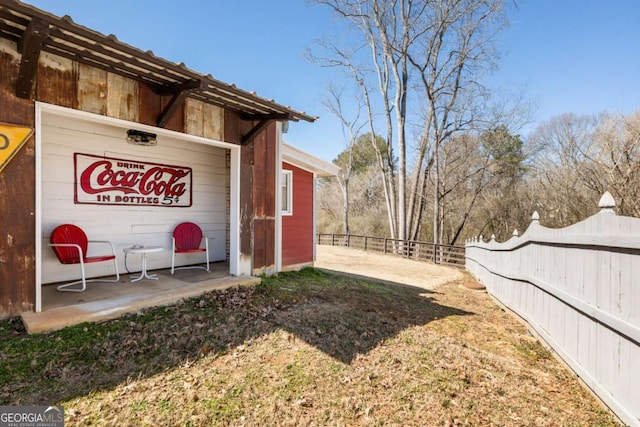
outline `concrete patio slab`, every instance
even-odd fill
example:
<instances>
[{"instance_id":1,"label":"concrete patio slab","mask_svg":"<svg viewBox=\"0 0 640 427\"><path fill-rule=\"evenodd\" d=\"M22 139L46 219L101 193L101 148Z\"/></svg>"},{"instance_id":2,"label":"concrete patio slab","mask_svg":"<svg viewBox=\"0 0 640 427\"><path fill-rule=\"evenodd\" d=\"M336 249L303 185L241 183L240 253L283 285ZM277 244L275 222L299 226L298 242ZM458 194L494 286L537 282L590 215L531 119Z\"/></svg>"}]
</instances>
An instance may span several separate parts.
<instances>
[{"instance_id":1,"label":"concrete patio slab","mask_svg":"<svg viewBox=\"0 0 640 427\"><path fill-rule=\"evenodd\" d=\"M98 322L116 318L128 313L134 313L145 308L172 304L184 299L198 296L208 291L224 289L235 286L258 285L262 279L255 277L233 277L228 275L228 270L218 267L209 272L202 270L177 270L173 276L169 270L157 270L158 280L142 280L131 284L131 277L136 277L140 274L122 275L119 283L89 283L85 292L57 292L55 285L44 286L42 290L43 312L23 312L21 316L27 332L31 334L51 331L86 322Z\"/></svg>"}]
</instances>

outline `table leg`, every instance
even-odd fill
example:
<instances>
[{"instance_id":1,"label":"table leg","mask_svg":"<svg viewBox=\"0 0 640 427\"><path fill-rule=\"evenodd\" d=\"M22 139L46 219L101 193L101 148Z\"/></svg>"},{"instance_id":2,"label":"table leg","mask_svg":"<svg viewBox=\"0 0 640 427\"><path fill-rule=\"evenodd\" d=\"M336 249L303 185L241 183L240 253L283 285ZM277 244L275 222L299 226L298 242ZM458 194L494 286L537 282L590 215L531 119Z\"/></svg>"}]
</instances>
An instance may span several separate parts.
<instances>
[{"instance_id":1,"label":"table leg","mask_svg":"<svg viewBox=\"0 0 640 427\"><path fill-rule=\"evenodd\" d=\"M158 276L155 274L149 275L147 271L147 254L143 252L141 255L142 255L142 268L141 275L138 277L131 279L131 283L136 282L145 278L154 280L158 280Z\"/></svg>"}]
</instances>

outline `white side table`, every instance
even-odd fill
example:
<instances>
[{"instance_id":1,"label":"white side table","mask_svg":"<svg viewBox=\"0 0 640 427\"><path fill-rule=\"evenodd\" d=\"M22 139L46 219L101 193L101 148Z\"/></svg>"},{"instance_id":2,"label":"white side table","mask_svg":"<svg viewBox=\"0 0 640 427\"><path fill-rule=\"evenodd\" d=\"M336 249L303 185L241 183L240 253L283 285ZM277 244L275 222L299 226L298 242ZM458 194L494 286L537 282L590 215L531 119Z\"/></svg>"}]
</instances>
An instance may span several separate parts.
<instances>
[{"instance_id":1,"label":"white side table","mask_svg":"<svg viewBox=\"0 0 640 427\"><path fill-rule=\"evenodd\" d=\"M143 279L144 278L155 280L158 280L158 276L155 274L149 275L147 271L147 253L161 252L164 248L157 246L143 246L139 247L136 246L132 247L124 248L123 251L128 254L141 254L142 258L141 276L131 279L131 282L135 282Z\"/></svg>"}]
</instances>

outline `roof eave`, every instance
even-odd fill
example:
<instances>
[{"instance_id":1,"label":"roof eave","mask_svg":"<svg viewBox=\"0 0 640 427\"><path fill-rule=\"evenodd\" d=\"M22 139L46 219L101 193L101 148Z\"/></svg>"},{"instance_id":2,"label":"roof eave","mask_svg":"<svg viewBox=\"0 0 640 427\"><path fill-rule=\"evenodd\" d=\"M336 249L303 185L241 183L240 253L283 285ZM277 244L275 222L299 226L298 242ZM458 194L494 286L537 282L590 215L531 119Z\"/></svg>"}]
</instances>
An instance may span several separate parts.
<instances>
[{"instance_id":1,"label":"roof eave","mask_svg":"<svg viewBox=\"0 0 640 427\"><path fill-rule=\"evenodd\" d=\"M283 143L282 150L282 155L283 161L294 165L306 170L314 173L318 177L323 178L337 176L340 170L340 167L329 162L323 160L305 151L286 143Z\"/></svg>"}]
</instances>

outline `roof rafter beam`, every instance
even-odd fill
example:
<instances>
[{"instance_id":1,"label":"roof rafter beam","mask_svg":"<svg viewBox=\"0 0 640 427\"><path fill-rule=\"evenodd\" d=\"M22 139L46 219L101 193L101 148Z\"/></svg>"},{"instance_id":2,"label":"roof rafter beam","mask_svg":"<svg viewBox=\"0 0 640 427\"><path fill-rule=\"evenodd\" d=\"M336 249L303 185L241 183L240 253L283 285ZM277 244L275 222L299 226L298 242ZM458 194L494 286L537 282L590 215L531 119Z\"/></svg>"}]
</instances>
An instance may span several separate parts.
<instances>
[{"instance_id":1,"label":"roof rafter beam","mask_svg":"<svg viewBox=\"0 0 640 427\"><path fill-rule=\"evenodd\" d=\"M240 141L240 145L247 145L274 120L290 120L289 114L256 114L248 115L244 114L239 117L244 120L258 120L258 123L252 127L250 131L245 134Z\"/></svg>"},{"instance_id":2,"label":"roof rafter beam","mask_svg":"<svg viewBox=\"0 0 640 427\"><path fill-rule=\"evenodd\" d=\"M44 42L49 35L49 25L45 20L38 18L33 18L25 30L18 42L18 50L21 54L21 59L18 77L16 83L16 96L27 99L30 98L37 72L40 53Z\"/></svg>"},{"instance_id":3,"label":"roof rafter beam","mask_svg":"<svg viewBox=\"0 0 640 427\"><path fill-rule=\"evenodd\" d=\"M250 143L253 139L269 125L272 120L270 119L263 119L258 122L248 133L241 138L241 145L246 145Z\"/></svg>"},{"instance_id":4,"label":"roof rafter beam","mask_svg":"<svg viewBox=\"0 0 640 427\"><path fill-rule=\"evenodd\" d=\"M273 121L276 120L280 121L285 120L291 120L291 116L287 113L279 114L273 113L275 114L263 114L247 115L245 114L241 115L241 119L254 121L258 120L258 123L245 135L241 139L241 145L245 145L249 143L261 132Z\"/></svg>"},{"instance_id":5,"label":"roof rafter beam","mask_svg":"<svg viewBox=\"0 0 640 427\"><path fill-rule=\"evenodd\" d=\"M205 81L196 79L180 83L177 83L160 87L156 92L160 95L173 95L171 99L165 108L158 117L158 127L164 128L166 125L184 102L191 92L205 89L207 85Z\"/></svg>"}]
</instances>

